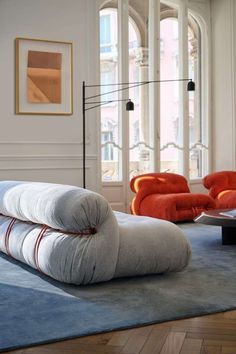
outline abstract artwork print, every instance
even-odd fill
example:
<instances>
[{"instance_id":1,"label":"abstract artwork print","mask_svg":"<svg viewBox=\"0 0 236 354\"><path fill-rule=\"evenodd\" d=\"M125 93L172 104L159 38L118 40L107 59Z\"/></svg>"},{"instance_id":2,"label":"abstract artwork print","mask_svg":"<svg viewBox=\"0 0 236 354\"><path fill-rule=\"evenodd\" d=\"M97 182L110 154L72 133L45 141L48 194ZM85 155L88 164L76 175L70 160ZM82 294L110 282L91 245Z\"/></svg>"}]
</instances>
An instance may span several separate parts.
<instances>
[{"instance_id":1,"label":"abstract artwork print","mask_svg":"<svg viewBox=\"0 0 236 354\"><path fill-rule=\"evenodd\" d=\"M61 69L62 55L63 54L59 53L36 51L28 50L27 73L27 98L28 102L33 103L61 103Z\"/></svg>"}]
</instances>

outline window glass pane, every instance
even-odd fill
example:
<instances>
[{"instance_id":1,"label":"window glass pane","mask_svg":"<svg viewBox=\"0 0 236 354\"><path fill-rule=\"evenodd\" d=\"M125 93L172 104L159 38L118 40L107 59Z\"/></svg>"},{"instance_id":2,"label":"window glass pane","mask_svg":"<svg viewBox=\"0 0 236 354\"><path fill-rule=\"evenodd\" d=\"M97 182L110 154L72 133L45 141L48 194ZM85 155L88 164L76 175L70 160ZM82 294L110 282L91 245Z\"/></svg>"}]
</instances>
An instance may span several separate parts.
<instances>
[{"instance_id":1,"label":"window glass pane","mask_svg":"<svg viewBox=\"0 0 236 354\"><path fill-rule=\"evenodd\" d=\"M161 153L161 171L172 172L179 173L181 166L179 165L180 155L183 151L176 147L181 146L179 141L180 139L179 104L179 82L166 82L160 83L161 111L160 131ZM176 18L167 18L162 20L160 26L161 48L161 72L160 79L163 80L179 79L179 55L178 22Z\"/></svg>"},{"instance_id":2,"label":"window glass pane","mask_svg":"<svg viewBox=\"0 0 236 354\"><path fill-rule=\"evenodd\" d=\"M111 31L110 27L111 21L111 15L109 14L105 15L101 15L100 20L100 44L102 45L106 44L110 44L111 42Z\"/></svg>"},{"instance_id":3,"label":"window glass pane","mask_svg":"<svg viewBox=\"0 0 236 354\"><path fill-rule=\"evenodd\" d=\"M129 146L130 150L129 155L129 177L131 178L136 175L150 171L150 159L151 157L149 145L149 131L147 104L148 106L148 85L134 87L129 90L129 97L131 97L135 105L134 110L129 112ZM129 25L129 82L139 82L148 80L148 65L147 48L141 48L139 44L139 31L130 18Z\"/></svg>"},{"instance_id":4,"label":"window glass pane","mask_svg":"<svg viewBox=\"0 0 236 354\"><path fill-rule=\"evenodd\" d=\"M188 32L188 46L189 68L189 78L192 78L195 83L195 92L189 92L189 149L190 178L198 178L203 176L203 154L207 152L202 150L202 145L203 141L202 136L202 126L200 110L199 103L200 91L199 93L200 85L199 79L200 69L199 56L198 35L199 31L197 25L192 18L192 22L194 23L195 33L189 25Z\"/></svg>"},{"instance_id":5,"label":"window glass pane","mask_svg":"<svg viewBox=\"0 0 236 354\"><path fill-rule=\"evenodd\" d=\"M121 125L119 124L118 113L118 102L113 102L118 99L118 93L108 93L111 91L116 90L116 86L108 86L117 82L118 82L117 46L117 9L105 9L100 11L100 76L101 86L101 101L113 101L111 102L101 106L101 142L102 148L101 152L102 174L102 181L121 181Z\"/></svg>"}]
</instances>

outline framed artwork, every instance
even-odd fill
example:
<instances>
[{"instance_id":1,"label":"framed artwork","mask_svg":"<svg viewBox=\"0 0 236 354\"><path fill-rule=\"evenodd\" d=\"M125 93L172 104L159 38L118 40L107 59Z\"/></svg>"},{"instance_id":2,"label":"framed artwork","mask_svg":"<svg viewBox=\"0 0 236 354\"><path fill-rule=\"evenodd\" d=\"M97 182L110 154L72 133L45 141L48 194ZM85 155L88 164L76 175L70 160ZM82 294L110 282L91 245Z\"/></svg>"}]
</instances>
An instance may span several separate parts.
<instances>
[{"instance_id":1,"label":"framed artwork","mask_svg":"<svg viewBox=\"0 0 236 354\"><path fill-rule=\"evenodd\" d=\"M15 62L16 66L15 70L16 74L16 114L43 115L71 115L73 111L72 56L72 43L68 42L51 41L47 40L22 38L16 38L15 42L16 48L16 58Z\"/></svg>"}]
</instances>

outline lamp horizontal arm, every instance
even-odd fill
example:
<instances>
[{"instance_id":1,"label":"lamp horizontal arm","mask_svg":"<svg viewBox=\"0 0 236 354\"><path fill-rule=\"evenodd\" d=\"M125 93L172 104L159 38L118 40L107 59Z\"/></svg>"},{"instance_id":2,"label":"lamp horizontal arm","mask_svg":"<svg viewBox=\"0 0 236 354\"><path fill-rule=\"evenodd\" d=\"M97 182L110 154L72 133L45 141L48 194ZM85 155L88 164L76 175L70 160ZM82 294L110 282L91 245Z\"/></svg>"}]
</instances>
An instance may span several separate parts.
<instances>
[{"instance_id":1,"label":"lamp horizontal arm","mask_svg":"<svg viewBox=\"0 0 236 354\"><path fill-rule=\"evenodd\" d=\"M99 94L92 96L86 97L85 99L86 101L90 99L103 96L108 94L115 93L121 91L127 90L135 87L147 84L149 82L145 82L141 83L129 86L114 90Z\"/></svg>"},{"instance_id":2,"label":"lamp horizontal arm","mask_svg":"<svg viewBox=\"0 0 236 354\"><path fill-rule=\"evenodd\" d=\"M91 104L99 104L115 102L123 101L127 101L130 99L126 98L128 99L119 99L115 100L101 101L95 101L85 102L86 105Z\"/></svg>"},{"instance_id":3,"label":"lamp horizontal arm","mask_svg":"<svg viewBox=\"0 0 236 354\"><path fill-rule=\"evenodd\" d=\"M126 87L124 87L114 90L99 94L87 97L85 97L85 101L86 101L93 98L100 97L105 95L122 91L134 88L140 86L149 84L154 83L173 82L190 81L191 83L192 79L170 79L168 80L160 80L142 81L138 82L122 83L109 84L93 85L87 85L84 87L95 87L110 86L114 86L129 85Z\"/></svg>"},{"instance_id":4,"label":"lamp horizontal arm","mask_svg":"<svg viewBox=\"0 0 236 354\"><path fill-rule=\"evenodd\" d=\"M140 85L152 83L170 82L177 81L192 81L192 79L188 78L181 78L179 79L172 79L158 80L140 81L133 82L119 83L102 84L86 85L84 86L87 87L93 87L110 86L114 86L131 85Z\"/></svg>"},{"instance_id":5,"label":"lamp horizontal arm","mask_svg":"<svg viewBox=\"0 0 236 354\"><path fill-rule=\"evenodd\" d=\"M126 102L130 100L131 99L119 99L117 100L100 101L97 101L85 102L85 105L94 104L94 106L87 108L85 108L85 111L95 108L111 103L115 102L126 101Z\"/></svg>"}]
</instances>

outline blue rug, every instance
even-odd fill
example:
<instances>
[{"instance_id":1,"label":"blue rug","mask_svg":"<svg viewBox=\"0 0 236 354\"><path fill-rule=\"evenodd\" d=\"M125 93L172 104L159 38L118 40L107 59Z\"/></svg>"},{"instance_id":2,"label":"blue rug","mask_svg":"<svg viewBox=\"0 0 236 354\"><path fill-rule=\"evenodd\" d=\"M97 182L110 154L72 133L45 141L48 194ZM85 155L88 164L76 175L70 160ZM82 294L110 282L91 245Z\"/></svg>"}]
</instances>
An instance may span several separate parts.
<instances>
[{"instance_id":1,"label":"blue rug","mask_svg":"<svg viewBox=\"0 0 236 354\"><path fill-rule=\"evenodd\" d=\"M133 327L147 324L223 311L236 308L236 246L221 246L221 231L219 227L188 223L179 225L188 237L192 245L193 255L190 265L182 272L170 274L121 279L89 286L68 286L52 280L28 267L16 261L10 260L4 254L0 253L0 351L4 351L91 334Z\"/></svg>"}]
</instances>

